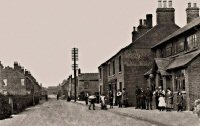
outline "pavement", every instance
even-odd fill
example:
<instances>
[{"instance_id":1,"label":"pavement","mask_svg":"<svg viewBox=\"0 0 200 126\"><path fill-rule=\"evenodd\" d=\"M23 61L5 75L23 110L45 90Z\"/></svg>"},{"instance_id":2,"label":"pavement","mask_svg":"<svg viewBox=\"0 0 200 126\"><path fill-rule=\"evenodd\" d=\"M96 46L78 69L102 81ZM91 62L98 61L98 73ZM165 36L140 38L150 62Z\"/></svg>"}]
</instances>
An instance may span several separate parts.
<instances>
[{"instance_id":1,"label":"pavement","mask_svg":"<svg viewBox=\"0 0 200 126\"><path fill-rule=\"evenodd\" d=\"M169 112L156 110L146 110L136 109L133 107L123 108L119 108L116 106L112 109L109 108L109 104L108 107L108 112L114 113L117 114L124 116L131 117L131 118L144 121L149 122L156 125L161 126L200 126L200 119L196 116L198 115L193 114L193 112L189 111L185 111L181 112L173 111ZM85 106L85 102L83 101L77 101L77 103ZM97 105L95 106L100 108L100 104L95 104Z\"/></svg>"}]
</instances>

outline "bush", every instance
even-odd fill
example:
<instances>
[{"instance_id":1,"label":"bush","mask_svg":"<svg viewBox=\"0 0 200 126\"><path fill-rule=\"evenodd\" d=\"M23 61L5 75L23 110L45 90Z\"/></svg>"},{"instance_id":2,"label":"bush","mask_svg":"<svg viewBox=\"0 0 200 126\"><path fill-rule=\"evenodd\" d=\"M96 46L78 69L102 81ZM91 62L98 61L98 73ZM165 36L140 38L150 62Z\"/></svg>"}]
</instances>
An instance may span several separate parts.
<instances>
[{"instance_id":1,"label":"bush","mask_svg":"<svg viewBox=\"0 0 200 126\"><path fill-rule=\"evenodd\" d=\"M2 119L10 117L12 113L12 109L10 104L9 103L9 98L7 96L1 95L0 96L0 119Z\"/></svg>"},{"instance_id":2,"label":"bush","mask_svg":"<svg viewBox=\"0 0 200 126\"><path fill-rule=\"evenodd\" d=\"M199 99L195 101L194 104L194 113L198 115L199 118L200 116L200 99Z\"/></svg>"}]
</instances>

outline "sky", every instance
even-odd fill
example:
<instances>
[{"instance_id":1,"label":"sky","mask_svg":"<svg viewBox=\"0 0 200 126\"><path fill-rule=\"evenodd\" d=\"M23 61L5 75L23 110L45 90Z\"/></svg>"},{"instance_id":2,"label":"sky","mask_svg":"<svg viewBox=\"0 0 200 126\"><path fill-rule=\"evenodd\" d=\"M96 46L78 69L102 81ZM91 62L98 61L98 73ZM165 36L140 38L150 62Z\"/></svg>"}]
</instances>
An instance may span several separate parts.
<instances>
[{"instance_id":1,"label":"sky","mask_svg":"<svg viewBox=\"0 0 200 126\"><path fill-rule=\"evenodd\" d=\"M147 14L153 14L154 21L153 24L155 25L156 12L157 4L157 0L87 0L0 0L0 60L4 66L13 66L14 61L18 61L23 66L31 72L38 82L43 84L43 86L56 86L73 73L71 66L72 63L71 58L71 49L75 47L79 48L79 68L81 68L81 72L85 73L98 72L98 66L115 54L122 48L131 43L131 33L133 29L133 26L138 26L139 22L139 19L144 19ZM200 0L173 0L173 6L175 9L175 15L176 24L182 27L186 24L186 14L185 10L188 2L196 3L200 6Z\"/></svg>"}]
</instances>

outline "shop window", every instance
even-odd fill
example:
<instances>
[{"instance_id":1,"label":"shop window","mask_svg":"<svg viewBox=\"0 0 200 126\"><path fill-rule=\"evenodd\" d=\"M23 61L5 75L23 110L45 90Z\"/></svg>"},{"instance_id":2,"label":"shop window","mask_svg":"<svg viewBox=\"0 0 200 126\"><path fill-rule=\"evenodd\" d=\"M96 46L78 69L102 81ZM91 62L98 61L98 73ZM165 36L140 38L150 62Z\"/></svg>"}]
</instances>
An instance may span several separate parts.
<instances>
[{"instance_id":1,"label":"shop window","mask_svg":"<svg viewBox=\"0 0 200 126\"><path fill-rule=\"evenodd\" d=\"M198 35L194 34L188 37L187 38L187 49L188 51L193 49L197 47L197 36Z\"/></svg>"},{"instance_id":2,"label":"shop window","mask_svg":"<svg viewBox=\"0 0 200 126\"><path fill-rule=\"evenodd\" d=\"M175 86L174 84L175 88L175 91L185 91L185 70L180 70L182 71L177 71L175 74L175 81L174 79L175 82Z\"/></svg>"}]
</instances>

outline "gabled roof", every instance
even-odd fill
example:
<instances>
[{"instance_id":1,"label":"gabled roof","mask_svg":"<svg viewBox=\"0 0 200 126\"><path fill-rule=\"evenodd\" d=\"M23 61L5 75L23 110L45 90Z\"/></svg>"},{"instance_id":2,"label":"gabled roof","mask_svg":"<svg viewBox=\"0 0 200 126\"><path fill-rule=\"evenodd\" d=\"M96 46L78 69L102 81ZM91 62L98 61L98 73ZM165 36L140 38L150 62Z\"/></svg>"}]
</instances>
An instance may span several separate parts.
<instances>
[{"instance_id":1,"label":"gabled roof","mask_svg":"<svg viewBox=\"0 0 200 126\"><path fill-rule=\"evenodd\" d=\"M99 79L99 73L81 73L78 77L79 80L86 81L94 81Z\"/></svg>"},{"instance_id":2,"label":"gabled roof","mask_svg":"<svg viewBox=\"0 0 200 126\"><path fill-rule=\"evenodd\" d=\"M152 28L145 33L133 42L131 43L127 46L123 48L117 53L105 62L104 63L99 66L101 66L105 64L124 51L132 47L136 49L140 49L144 48L149 49L158 42L162 40L163 38L167 37L167 36L175 31L180 28L180 27L175 24L164 24L166 25L162 24L164 25L157 25Z\"/></svg>"},{"instance_id":3,"label":"gabled roof","mask_svg":"<svg viewBox=\"0 0 200 126\"><path fill-rule=\"evenodd\" d=\"M194 27L199 25L200 23L200 17L199 17L195 19L189 23L185 26L179 29L172 34L171 34L167 37L162 40L157 44L151 47L154 48L164 43L177 36L189 30Z\"/></svg>"},{"instance_id":4,"label":"gabled roof","mask_svg":"<svg viewBox=\"0 0 200 126\"><path fill-rule=\"evenodd\" d=\"M167 70L169 70L177 68L186 66L189 62L191 62L194 58L200 54L200 50L198 50L193 52L177 57L174 58L174 59L169 65L166 69Z\"/></svg>"},{"instance_id":5,"label":"gabled roof","mask_svg":"<svg viewBox=\"0 0 200 126\"><path fill-rule=\"evenodd\" d=\"M158 72L159 71L161 75L170 75L168 74L170 73L166 72L166 68L170 63L171 60L168 58L155 58L155 61L158 68Z\"/></svg>"}]
</instances>

